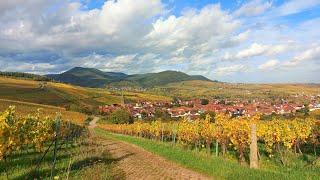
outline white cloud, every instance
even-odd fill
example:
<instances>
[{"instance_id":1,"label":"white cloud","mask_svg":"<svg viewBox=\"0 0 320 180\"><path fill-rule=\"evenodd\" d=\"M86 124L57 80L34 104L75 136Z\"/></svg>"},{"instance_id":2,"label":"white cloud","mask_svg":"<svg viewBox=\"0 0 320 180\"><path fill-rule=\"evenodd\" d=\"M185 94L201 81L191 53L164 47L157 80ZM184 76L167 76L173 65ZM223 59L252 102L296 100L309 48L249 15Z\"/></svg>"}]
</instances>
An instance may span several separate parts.
<instances>
[{"instance_id":1,"label":"white cloud","mask_svg":"<svg viewBox=\"0 0 320 180\"><path fill-rule=\"evenodd\" d=\"M236 54L235 58L240 59L256 56L261 55L267 51L268 47L267 45L257 44L259 43L253 43L250 47L241 51Z\"/></svg>"},{"instance_id":2,"label":"white cloud","mask_svg":"<svg viewBox=\"0 0 320 180\"><path fill-rule=\"evenodd\" d=\"M248 48L240 50L240 51L234 54L227 53L226 52L222 58L224 60L234 60L247 59L252 58L258 56L263 56L263 55L267 56L271 56L283 53L288 51L294 48L294 45L291 43L284 44L268 45L256 43L252 43Z\"/></svg>"},{"instance_id":3,"label":"white cloud","mask_svg":"<svg viewBox=\"0 0 320 180\"><path fill-rule=\"evenodd\" d=\"M283 16L298 13L315 7L318 5L320 5L320 1L318 0L292 0L285 2L285 3L276 9L274 13L277 15L281 15Z\"/></svg>"},{"instance_id":4,"label":"white cloud","mask_svg":"<svg viewBox=\"0 0 320 180\"><path fill-rule=\"evenodd\" d=\"M219 67L214 70L216 74L220 76L225 75L229 75L239 72L245 72L247 69L248 68L244 65L240 64L236 64L236 65L225 66L223 67Z\"/></svg>"},{"instance_id":5,"label":"white cloud","mask_svg":"<svg viewBox=\"0 0 320 180\"><path fill-rule=\"evenodd\" d=\"M272 7L272 2L270 1L256 0L252 0L242 6L237 10L233 13L237 16L254 16L259 15L263 13Z\"/></svg>"},{"instance_id":6,"label":"white cloud","mask_svg":"<svg viewBox=\"0 0 320 180\"><path fill-rule=\"evenodd\" d=\"M0 61L0 65L4 67L4 68L0 70L5 71L9 71L20 72L24 72L40 74L45 74L55 69L56 67L56 65L48 63L34 63L22 62L24 63L9 61L11 60L1 58Z\"/></svg>"},{"instance_id":7,"label":"white cloud","mask_svg":"<svg viewBox=\"0 0 320 180\"><path fill-rule=\"evenodd\" d=\"M239 26L239 22L235 20L226 12L222 11L220 5L209 5L198 11L189 11L185 13L181 16L177 17L173 15L166 19L160 18L153 24L154 30L146 37L149 42L149 46L154 46L160 50L167 49L177 50L182 47L186 47L185 51L197 49L201 49L202 44L203 45L209 46L213 49L217 48L216 44L221 40L227 39Z\"/></svg>"},{"instance_id":8,"label":"white cloud","mask_svg":"<svg viewBox=\"0 0 320 180\"><path fill-rule=\"evenodd\" d=\"M289 66L287 67L296 66L303 62L305 63L309 63L307 61L315 60L316 61L320 62L320 46L319 46L312 48L305 51L300 54L296 55L293 59L284 63L284 66Z\"/></svg>"},{"instance_id":9,"label":"white cloud","mask_svg":"<svg viewBox=\"0 0 320 180\"><path fill-rule=\"evenodd\" d=\"M300 22L292 21L291 17L286 15L297 13L312 9L320 5L320 1L310 0L299 1L295 0L287 1L276 7L275 1L267 0L257 0L249 1L235 10L225 10L218 4L209 4L199 9L190 8L183 12L175 12L175 16L171 10L174 3L165 4L160 0L113 0L105 1L104 5L96 9L87 9L83 1L45 0L13 0L11 1L0 1L0 59L0 70L14 70L15 65L20 71L46 72L59 72L75 66L92 67L110 71L122 71L130 73L138 73L163 69L176 69L189 72L209 75L212 79L217 74L231 74L245 71L247 67L261 63L258 69L287 67L287 71L291 73L295 72L294 67L303 62L308 64L306 71L310 70L310 67L316 68L320 64L313 62L319 61L318 48L320 43L319 18L303 20ZM249 60L241 62L247 64L224 66L231 60ZM292 53L297 55L292 57ZM211 70L218 67L215 71Z\"/></svg>"},{"instance_id":10,"label":"white cloud","mask_svg":"<svg viewBox=\"0 0 320 180\"><path fill-rule=\"evenodd\" d=\"M160 14L163 10L163 6L160 0L134 0L136 1L128 0L120 0L116 1L112 0L113 1L106 1L102 8L103 9L99 12L98 23L99 27L103 30L103 32L109 35L117 33L123 35L129 34L139 36L140 33L144 34L149 32L151 27L152 27L150 23L147 23L148 20L153 17Z\"/></svg>"},{"instance_id":11,"label":"white cloud","mask_svg":"<svg viewBox=\"0 0 320 180\"><path fill-rule=\"evenodd\" d=\"M258 69L265 70L271 70L275 68L279 63L279 61L277 60L270 60L266 62L265 63L258 66Z\"/></svg>"}]
</instances>

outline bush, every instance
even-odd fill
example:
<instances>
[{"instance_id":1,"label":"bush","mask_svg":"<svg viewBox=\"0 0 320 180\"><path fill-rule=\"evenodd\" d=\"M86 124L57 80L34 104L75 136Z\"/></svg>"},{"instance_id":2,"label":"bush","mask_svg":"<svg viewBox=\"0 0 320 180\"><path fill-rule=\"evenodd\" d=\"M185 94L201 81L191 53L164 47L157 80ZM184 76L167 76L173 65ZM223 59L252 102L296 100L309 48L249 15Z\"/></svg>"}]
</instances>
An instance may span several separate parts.
<instances>
[{"instance_id":1,"label":"bush","mask_svg":"<svg viewBox=\"0 0 320 180\"><path fill-rule=\"evenodd\" d=\"M205 105L209 104L209 100L207 99L201 99L201 105Z\"/></svg>"},{"instance_id":2,"label":"bush","mask_svg":"<svg viewBox=\"0 0 320 180\"><path fill-rule=\"evenodd\" d=\"M210 115L211 119L210 122L213 123L215 122L215 119L216 113L212 111L208 111L200 114L200 119L205 119L207 115Z\"/></svg>"},{"instance_id":3,"label":"bush","mask_svg":"<svg viewBox=\"0 0 320 180\"><path fill-rule=\"evenodd\" d=\"M110 122L111 122L115 124L120 124L133 123L133 118L129 112L123 109L120 109L113 111L109 116L108 118Z\"/></svg>"},{"instance_id":4,"label":"bush","mask_svg":"<svg viewBox=\"0 0 320 180\"><path fill-rule=\"evenodd\" d=\"M166 111L158 109L156 109L154 115L156 119L170 119L171 118L170 114Z\"/></svg>"}]
</instances>

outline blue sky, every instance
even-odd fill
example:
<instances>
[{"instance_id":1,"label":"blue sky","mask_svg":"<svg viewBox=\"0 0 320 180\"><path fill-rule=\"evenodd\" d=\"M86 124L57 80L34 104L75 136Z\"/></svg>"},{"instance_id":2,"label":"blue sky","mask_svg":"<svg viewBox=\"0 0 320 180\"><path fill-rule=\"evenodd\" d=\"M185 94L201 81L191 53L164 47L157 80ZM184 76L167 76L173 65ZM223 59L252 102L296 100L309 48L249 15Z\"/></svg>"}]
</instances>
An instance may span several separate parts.
<instances>
[{"instance_id":1,"label":"blue sky","mask_svg":"<svg viewBox=\"0 0 320 180\"><path fill-rule=\"evenodd\" d=\"M76 66L96 68L105 71L119 71L131 74L137 73L156 72L164 70L177 70L192 74L201 74L213 79L231 82L256 82L260 83L269 82L320 82L320 0L230 0L226 1L210 0L111 0L13 0L0 2L0 71L18 71L42 74L62 72Z\"/></svg>"}]
</instances>

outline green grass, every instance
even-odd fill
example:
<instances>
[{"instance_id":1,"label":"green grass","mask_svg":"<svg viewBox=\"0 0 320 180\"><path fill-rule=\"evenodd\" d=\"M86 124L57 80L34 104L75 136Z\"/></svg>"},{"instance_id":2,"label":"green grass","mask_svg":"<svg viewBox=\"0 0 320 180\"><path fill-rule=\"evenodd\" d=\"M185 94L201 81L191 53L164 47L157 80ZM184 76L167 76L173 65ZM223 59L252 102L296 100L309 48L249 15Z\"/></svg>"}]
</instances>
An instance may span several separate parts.
<instances>
[{"instance_id":1,"label":"green grass","mask_svg":"<svg viewBox=\"0 0 320 180\"><path fill-rule=\"evenodd\" d=\"M241 165L234 160L223 158L222 157L208 156L204 153L192 150L188 150L182 147L178 146L173 146L172 144L159 142L142 138L128 136L110 133L102 129L95 129L96 134L102 137L106 138L110 138L127 142L141 147L146 150L156 154L162 156L187 168L189 168L207 175L212 177L216 179L274 179L319 179L320 173L320 168L309 168L301 166L297 166L283 167L276 165L272 162L267 159L263 159L260 163L262 169L256 170L252 170L247 166Z\"/></svg>"},{"instance_id":2,"label":"green grass","mask_svg":"<svg viewBox=\"0 0 320 180\"><path fill-rule=\"evenodd\" d=\"M114 166L116 160L112 158L110 154L105 149L99 140L87 140L87 139L80 142L74 143L66 148L64 147L58 151L56 165L56 170L54 176L57 176L61 179L66 179L68 175L70 179L113 179L117 176L117 179L123 179L123 174L119 170L115 171ZM38 169L37 168L38 161L42 157L43 153L34 152L33 150L21 152L10 157L6 164L4 161L0 161L0 179L6 179L5 166L8 170L9 179L15 179L19 180L30 179L50 179L53 155L52 150L47 154Z\"/></svg>"}]
</instances>

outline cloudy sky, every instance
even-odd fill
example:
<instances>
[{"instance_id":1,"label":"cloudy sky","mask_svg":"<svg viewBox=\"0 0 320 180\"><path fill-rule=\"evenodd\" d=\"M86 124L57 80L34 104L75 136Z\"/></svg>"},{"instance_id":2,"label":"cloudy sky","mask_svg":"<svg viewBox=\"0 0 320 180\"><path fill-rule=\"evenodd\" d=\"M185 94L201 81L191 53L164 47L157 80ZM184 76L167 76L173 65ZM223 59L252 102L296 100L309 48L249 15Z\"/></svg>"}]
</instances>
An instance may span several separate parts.
<instances>
[{"instance_id":1,"label":"cloudy sky","mask_svg":"<svg viewBox=\"0 0 320 180\"><path fill-rule=\"evenodd\" d=\"M63 0L0 0L0 71L15 71L37 73L41 74L62 72L76 66L97 68L104 71L119 71L131 74L135 73L156 72L164 70L177 70L192 74L201 74L213 79L230 82L320 82L320 0L231 0L225 1L207 0Z\"/></svg>"}]
</instances>

